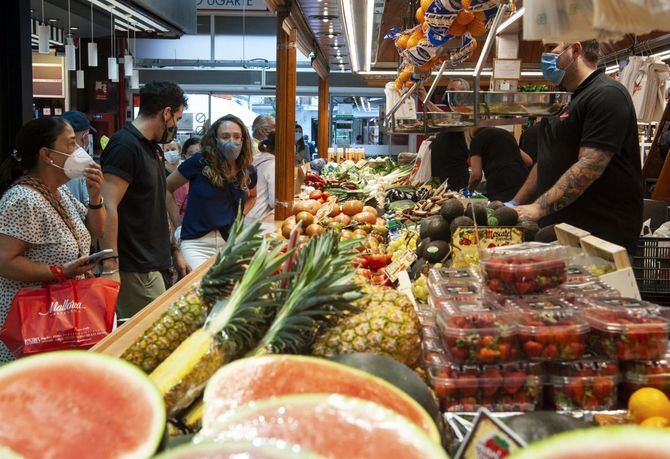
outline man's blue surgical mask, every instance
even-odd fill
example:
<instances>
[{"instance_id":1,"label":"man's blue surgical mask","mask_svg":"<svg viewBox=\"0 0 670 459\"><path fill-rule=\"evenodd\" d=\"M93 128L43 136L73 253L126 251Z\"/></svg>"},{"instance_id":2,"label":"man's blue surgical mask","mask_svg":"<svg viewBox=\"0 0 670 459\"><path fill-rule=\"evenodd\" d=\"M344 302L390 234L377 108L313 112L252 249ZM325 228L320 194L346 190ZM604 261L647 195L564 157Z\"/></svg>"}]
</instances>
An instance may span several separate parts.
<instances>
[{"instance_id":1,"label":"man's blue surgical mask","mask_svg":"<svg viewBox=\"0 0 670 459\"><path fill-rule=\"evenodd\" d=\"M563 69L558 68L558 61L561 55L570 48L569 46L560 53L543 53L541 57L541 69L544 76L547 80L556 85L560 85L565 76L567 68ZM573 64L571 63L568 67Z\"/></svg>"}]
</instances>

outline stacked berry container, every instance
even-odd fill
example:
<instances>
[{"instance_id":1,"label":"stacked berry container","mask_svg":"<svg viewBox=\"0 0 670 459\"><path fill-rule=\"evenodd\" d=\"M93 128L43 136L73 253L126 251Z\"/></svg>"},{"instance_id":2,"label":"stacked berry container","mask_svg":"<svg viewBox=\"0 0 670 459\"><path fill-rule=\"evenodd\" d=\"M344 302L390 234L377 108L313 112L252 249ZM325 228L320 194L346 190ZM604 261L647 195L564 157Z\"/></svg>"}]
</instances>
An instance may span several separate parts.
<instances>
[{"instance_id":1,"label":"stacked berry container","mask_svg":"<svg viewBox=\"0 0 670 459\"><path fill-rule=\"evenodd\" d=\"M652 387L660 390L670 397L670 354L666 354L665 356L659 359L651 360L642 360L625 362L622 364L623 380L623 394L626 399L634 392L643 387Z\"/></svg>"},{"instance_id":2,"label":"stacked berry container","mask_svg":"<svg viewBox=\"0 0 670 459\"><path fill-rule=\"evenodd\" d=\"M615 360L604 358L588 358L580 360L565 362L553 362L546 365L546 371L549 383L547 393L549 404L559 411L598 410L609 410L615 408L617 403L617 385L620 381L619 368Z\"/></svg>"}]
</instances>

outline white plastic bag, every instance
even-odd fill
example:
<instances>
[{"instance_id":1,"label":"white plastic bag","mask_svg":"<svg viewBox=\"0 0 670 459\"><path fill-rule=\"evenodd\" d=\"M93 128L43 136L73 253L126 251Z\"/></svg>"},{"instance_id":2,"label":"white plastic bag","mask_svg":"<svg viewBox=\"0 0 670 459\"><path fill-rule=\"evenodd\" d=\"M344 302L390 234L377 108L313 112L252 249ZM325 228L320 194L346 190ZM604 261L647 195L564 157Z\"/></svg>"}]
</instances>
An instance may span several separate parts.
<instances>
[{"instance_id":1,"label":"white plastic bag","mask_svg":"<svg viewBox=\"0 0 670 459\"><path fill-rule=\"evenodd\" d=\"M523 19L524 40L543 40L547 42L571 42L594 38L598 35L593 29L593 7L592 0L524 0L525 13Z\"/></svg>"},{"instance_id":2,"label":"white plastic bag","mask_svg":"<svg viewBox=\"0 0 670 459\"><path fill-rule=\"evenodd\" d=\"M428 181L432 178L432 169L431 164L432 152L430 147L432 143L430 140L424 140L420 146L417 156L417 162L419 163L419 167L411 178L410 183L414 185L422 184Z\"/></svg>"},{"instance_id":3,"label":"white plastic bag","mask_svg":"<svg viewBox=\"0 0 670 459\"><path fill-rule=\"evenodd\" d=\"M646 34L653 30L666 30L670 19L670 9L667 0L646 1L626 0L593 0L593 27L623 34L631 33L636 34Z\"/></svg>"},{"instance_id":4,"label":"white plastic bag","mask_svg":"<svg viewBox=\"0 0 670 459\"><path fill-rule=\"evenodd\" d=\"M395 119L410 119L417 120L417 115L414 99L409 96L395 113ZM387 112L391 110L394 107L401 97L400 93L396 87L394 82L390 82L385 85L386 107Z\"/></svg>"}]
</instances>

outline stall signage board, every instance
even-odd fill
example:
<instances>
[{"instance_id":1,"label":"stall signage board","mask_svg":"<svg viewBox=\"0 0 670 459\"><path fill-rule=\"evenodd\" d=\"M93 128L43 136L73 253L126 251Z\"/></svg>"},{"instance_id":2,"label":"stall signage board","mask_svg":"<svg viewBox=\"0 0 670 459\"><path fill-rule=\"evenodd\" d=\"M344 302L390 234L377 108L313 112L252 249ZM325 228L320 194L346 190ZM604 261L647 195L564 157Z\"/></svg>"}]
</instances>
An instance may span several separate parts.
<instances>
[{"instance_id":1,"label":"stall signage board","mask_svg":"<svg viewBox=\"0 0 670 459\"><path fill-rule=\"evenodd\" d=\"M264 0L197 0L196 6L198 10L239 10L266 11L267 7Z\"/></svg>"},{"instance_id":2,"label":"stall signage board","mask_svg":"<svg viewBox=\"0 0 670 459\"><path fill-rule=\"evenodd\" d=\"M523 233L521 229L514 227L479 227L479 239L475 233L475 227L459 227L452 235L452 259L454 268L464 268L469 266L476 265L479 261L479 249L491 248L523 243Z\"/></svg>"},{"instance_id":3,"label":"stall signage board","mask_svg":"<svg viewBox=\"0 0 670 459\"><path fill-rule=\"evenodd\" d=\"M516 80L520 79L521 75L521 60L517 59L494 59L493 70L493 80Z\"/></svg>"},{"instance_id":4,"label":"stall signage board","mask_svg":"<svg viewBox=\"0 0 670 459\"><path fill-rule=\"evenodd\" d=\"M518 435L499 420L492 416L488 410L481 408L478 413L476 418L470 431L456 454L455 459L501 459L509 456L514 452L526 446L526 444Z\"/></svg>"},{"instance_id":5,"label":"stall signage board","mask_svg":"<svg viewBox=\"0 0 670 459\"><path fill-rule=\"evenodd\" d=\"M102 101L107 101L109 98L109 81L96 81L94 87L94 94L95 100Z\"/></svg>"}]
</instances>

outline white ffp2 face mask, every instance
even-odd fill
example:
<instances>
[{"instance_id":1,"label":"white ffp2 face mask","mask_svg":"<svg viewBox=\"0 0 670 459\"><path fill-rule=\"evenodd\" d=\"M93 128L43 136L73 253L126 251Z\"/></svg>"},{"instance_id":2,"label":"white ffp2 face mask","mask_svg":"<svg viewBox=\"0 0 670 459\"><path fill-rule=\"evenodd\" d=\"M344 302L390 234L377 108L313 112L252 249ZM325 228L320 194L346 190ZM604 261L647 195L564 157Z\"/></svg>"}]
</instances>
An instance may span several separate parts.
<instances>
[{"instance_id":1,"label":"white ffp2 face mask","mask_svg":"<svg viewBox=\"0 0 670 459\"><path fill-rule=\"evenodd\" d=\"M78 147L71 155L57 150L51 149L50 150L68 157L62 167L52 163L53 166L62 169L67 177L71 179L79 178L84 176L84 172L88 167L94 163L93 159L82 147Z\"/></svg>"}]
</instances>

